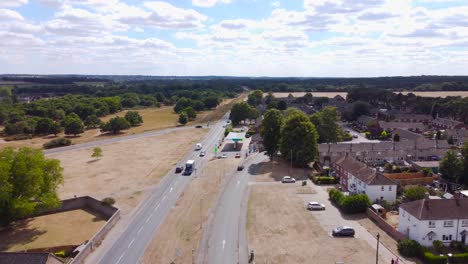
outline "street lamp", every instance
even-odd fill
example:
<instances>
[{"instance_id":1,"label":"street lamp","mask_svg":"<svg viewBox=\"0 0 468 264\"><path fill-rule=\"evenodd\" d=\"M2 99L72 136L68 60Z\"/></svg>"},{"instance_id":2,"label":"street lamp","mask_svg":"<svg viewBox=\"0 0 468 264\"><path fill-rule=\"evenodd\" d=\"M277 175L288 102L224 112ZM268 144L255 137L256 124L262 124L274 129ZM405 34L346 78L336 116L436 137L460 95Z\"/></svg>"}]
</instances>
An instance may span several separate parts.
<instances>
[{"instance_id":1,"label":"street lamp","mask_svg":"<svg viewBox=\"0 0 468 264\"><path fill-rule=\"evenodd\" d=\"M378 259L379 245L380 234L378 232L377 237L377 241L376 256L376 264L378 264Z\"/></svg>"}]
</instances>

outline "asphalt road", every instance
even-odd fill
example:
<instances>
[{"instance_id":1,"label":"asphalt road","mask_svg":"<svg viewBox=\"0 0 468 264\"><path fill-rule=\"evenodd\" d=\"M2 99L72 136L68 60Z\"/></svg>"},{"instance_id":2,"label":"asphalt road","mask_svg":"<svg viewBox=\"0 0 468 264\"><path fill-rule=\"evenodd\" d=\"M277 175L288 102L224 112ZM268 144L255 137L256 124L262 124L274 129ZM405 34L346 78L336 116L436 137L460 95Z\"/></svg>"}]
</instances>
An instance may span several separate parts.
<instances>
[{"instance_id":1,"label":"asphalt road","mask_svg":"<svg viewBox=\"0 0 468 264\"><path fill-rule=\"evenodd\" d=\"M342 143L377 143L381 141L377 140L370 140L366 138L363 134L364 133L360 133L354 130L350 127L341 123L340 122L340 126L345 130L351 131L350 132L350 134L353 135L357 135L357 138L353 138L352 141L339 142Z\"/></svg>"},{"instance_id":2,"label":"asphalt road","mask_svg":"<svg viewBox=\"0 0 468 264\"><path fill-rule=\"evenodd\" d=\"M57 148L46 150L44 150L44 153L47 154L57 153L71 150L78 149L93 147L108 144L129 140L133 139L151 137L165 134L173 132L179 130L186 130L194 127L188 126L183 126L181 127L169 128L156 131L152 131L136 134L100 140L80 144Z\"/></svg>"},{"instance_id":3,"label":"asphalt road","mask_svg":"<svg viewBox=\"0 0 468 264\"><path fill-rule=\"evenodd\" d=\"M176 174L171 170L145 200L133 215L126 228L108 249L105 253L101 254L102 257L98 263L105 264L138 263L144 253L146 248L153 238L154 234L172 208L187 185L196 175L196 171L190 176L184 176L181 174ZM208 153L214 150L214 146L222 137L224 130L222 126L229 115L227 113L221 120L210 126L210 130L202 142L203 148ZM195 160L195 168L199 170L204 166L208 157L199 157L199 151L190 151L179 164L184 164L186 160L191 159ZM173 130L166 130L165 133L173 131Z\"/></svg>"},{"instance_id":4,"label":"asphalt road","mask_svg":"<svg viewBox=\"0 0 468 264\"><path fill-rule=\"evenodd\" d=\"M206 230L203 235L199 250L198 259L198 263L221 263L226 264L247 263L248 259L248 252L245 226L246 222L248 195L248 184L250 176L250 165L258 163L268 159L268 157L262 154L257 153L248 157L244 162L245 170L235 173L224 186L210 219Z\"/></svg>"}]
</instances>

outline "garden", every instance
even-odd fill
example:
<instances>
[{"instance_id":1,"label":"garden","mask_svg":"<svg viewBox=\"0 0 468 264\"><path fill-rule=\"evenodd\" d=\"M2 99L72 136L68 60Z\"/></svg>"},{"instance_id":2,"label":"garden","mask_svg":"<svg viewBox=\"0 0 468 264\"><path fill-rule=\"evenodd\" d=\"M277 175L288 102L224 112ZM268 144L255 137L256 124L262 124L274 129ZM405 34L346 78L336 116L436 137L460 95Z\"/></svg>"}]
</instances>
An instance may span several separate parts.
<instances>
[{"instance_id":1,"label":"garden","mask_svg":"<svg viewBox=\"0 0 468 264\"><path fill-rule=\"evenodd\" d=\"M398 242L398 251L404 256L417 258L423 261L424 263L433 264L460 263L468 263L468 257L467 246L460 242L453 241L447 246L439 240L435 240L432 247L424 247L414 240L406 239Z\"/></svg>"}]
</instances>

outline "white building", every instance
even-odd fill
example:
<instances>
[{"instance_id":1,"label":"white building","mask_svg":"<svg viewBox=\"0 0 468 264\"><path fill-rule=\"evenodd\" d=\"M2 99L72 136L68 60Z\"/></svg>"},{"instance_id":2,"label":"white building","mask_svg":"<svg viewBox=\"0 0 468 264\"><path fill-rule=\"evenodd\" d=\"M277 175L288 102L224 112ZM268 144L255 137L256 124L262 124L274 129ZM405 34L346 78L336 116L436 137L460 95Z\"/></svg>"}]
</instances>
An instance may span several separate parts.
<instances>
[{"instance_id":1,"label":"white building","mask_svg":"<svg viewBox=\"0 0 468 264\"><path fill-rule=\"evenodd\" d=\"M418 241L422 246L432 246L433 241L438 240L448 244L452 241L460 241L467 244L468 224L468 199L460 199L456 194L453 199L431 199L427 198L402 204L399 209L399 222L398 231L406 236L410 239Z\"/></svg>"},{"instance_id":2,"label":"white building","mask_svg":"<svg viewBox=\"0 0 468 264\"><path fill-rule=\"evenodd\" d=\"M379 200L385 200L388 202L392 202L396 199L397 185L394 181L377 172L374 168L369 167L365 164L349 156L346 156L334 162L333 167L338 177L339 175L341 186L352 194L366 194L372 202Z\"/></svg>"}]
</instances>

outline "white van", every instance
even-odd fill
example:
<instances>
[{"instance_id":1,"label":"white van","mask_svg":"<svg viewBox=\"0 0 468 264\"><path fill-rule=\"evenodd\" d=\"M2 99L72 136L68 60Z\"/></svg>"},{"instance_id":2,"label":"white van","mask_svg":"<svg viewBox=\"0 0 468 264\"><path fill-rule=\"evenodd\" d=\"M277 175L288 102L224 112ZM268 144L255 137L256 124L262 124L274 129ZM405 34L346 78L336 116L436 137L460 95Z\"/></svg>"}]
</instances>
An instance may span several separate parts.
<instances>
[{"instance_id":1,"label":"white van","mask_svg":"<svg viewBox=\"0 0 468 264\"><path fill-rule=\"evenodd\" d=\"M201 143L197 143L195 149L196 151L197 149L197 151L202 149L202 144Z\"/></svg>"}]
</instances>

